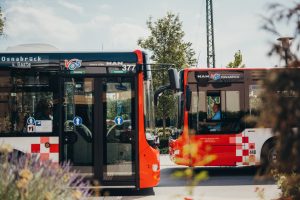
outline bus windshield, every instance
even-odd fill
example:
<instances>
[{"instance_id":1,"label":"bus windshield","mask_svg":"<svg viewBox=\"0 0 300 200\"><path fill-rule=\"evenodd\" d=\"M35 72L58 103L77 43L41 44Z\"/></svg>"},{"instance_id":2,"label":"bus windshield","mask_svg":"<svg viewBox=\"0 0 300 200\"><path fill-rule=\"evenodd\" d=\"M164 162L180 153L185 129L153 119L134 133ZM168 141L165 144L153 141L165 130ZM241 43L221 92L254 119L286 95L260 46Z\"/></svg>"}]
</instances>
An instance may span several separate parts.
<instances>
[{"instance_id":1,"label":"bus windshield","mask_svg":"<svg viewBox=\"0 0 300 200\"><path fill-rule=\"evenodd\" d=\"M190 72L188 80L188 86L191 92L191 106L189 112L188 119L189 123L189 127L195 134L208 133L238 133L242 128L242 120L243 114L242 109L242 102L241 98L243 94L242 85L237 82L232 82L230 83L222 81L219 82L215 81L208 82L204 84L200 78L194 72ZM238 77L238 72L236 76ZM234 75L229 75L232 77Z\"/></svg>"}]
</instances>

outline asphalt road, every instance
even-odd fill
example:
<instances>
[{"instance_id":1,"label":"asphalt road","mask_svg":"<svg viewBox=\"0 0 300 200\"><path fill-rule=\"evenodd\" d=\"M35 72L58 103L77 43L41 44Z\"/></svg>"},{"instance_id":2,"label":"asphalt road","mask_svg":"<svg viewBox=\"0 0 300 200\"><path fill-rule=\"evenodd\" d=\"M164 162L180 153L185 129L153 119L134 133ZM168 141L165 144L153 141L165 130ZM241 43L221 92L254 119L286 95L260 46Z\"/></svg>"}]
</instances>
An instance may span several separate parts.
<instances>
[{"instance_id":1,"label":"asphalt road","mask_svg":"<svg viewBox=\"0 0 300 200\"><path fill-rule=\"evenodd\" d=\"M194 187L192 189L193 194L189 194L187 190L191 187L186 186L190 183L184 178L176 179L171 175L176 172L185 170L187 167L178 166L173 164L166 155L161 155L161 180L158 186L154 188L140 191L126 190L113 190L107 191L110 196L96 198L96 199L115 200L126 200L139 199L143 200L162 199L169 199L173 200L182 199L186 197L190 197L194 200L220 200L218 199L227 200L248 200L256 199L260 200L259 193L267 200L278 197L279 192L273 180L261 180L256 177L257 172L257 168L197 168L194 170L195 174L199 173L202 171L207 171L209 175L208 179L200 182ZM262 191L264 192L255 192L255 190Z\"/></svg>"}]
</instances>

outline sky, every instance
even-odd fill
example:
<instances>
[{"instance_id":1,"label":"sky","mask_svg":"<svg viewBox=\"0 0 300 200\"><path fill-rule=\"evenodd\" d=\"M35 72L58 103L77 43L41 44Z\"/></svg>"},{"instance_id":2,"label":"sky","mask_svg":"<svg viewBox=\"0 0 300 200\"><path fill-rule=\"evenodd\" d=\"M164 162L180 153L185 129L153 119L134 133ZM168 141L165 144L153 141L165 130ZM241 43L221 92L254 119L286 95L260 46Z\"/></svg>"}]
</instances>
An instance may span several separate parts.
<instances>
[{"instance_id":1,"label":"sky","mask_svg":"<svg viewBox=\"0 0 300 200\"><path fill-rule=\"evenodd\" d=\"M136 49L141 49L137 44L138 38L145 38L150 34L145 22L151 17L154 21L165 16L167 12L178 14L183 26L185 34L184 41L192 43L198 60L198 67L206 67L206 25L205 0L0 0L0 5L6 18L5 37L0 38L0 51L4 51L9 47L21 44L38 43L50 44L62 51L132 51ZM271 42L276 42L277 37L268 33L261 29L263 23L262 16L267 14L267 6L270 0L213 0L216 67L225 67L233 59L234 53L240 50L243 56L243 63L248 67L272 67L283 62L276 58L267 57ZM289 36L293 33L287 27L283 27L281 32L282 36ZM290 5L293 0L276 0L280 3Z\"/></svg>"}]
</instances>

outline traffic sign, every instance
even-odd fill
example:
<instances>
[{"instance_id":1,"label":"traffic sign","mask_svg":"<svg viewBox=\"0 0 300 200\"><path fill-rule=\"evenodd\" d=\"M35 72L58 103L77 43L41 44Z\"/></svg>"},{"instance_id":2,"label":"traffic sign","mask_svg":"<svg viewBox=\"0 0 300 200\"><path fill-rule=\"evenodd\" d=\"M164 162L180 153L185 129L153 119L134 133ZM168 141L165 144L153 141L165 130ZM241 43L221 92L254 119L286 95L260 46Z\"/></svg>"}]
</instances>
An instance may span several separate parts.
<instances>
[{"instance_id":1,"label":"traffic sign","mask_svg":"<svg viewBox=\"0 0 300 200\"><path fill-rule=\"evenodd\" d=\"M118 117L115 117L114 121L116 125L122 125L123 123L123 118L120 116L116 116Z\"/></svg>"}]
</instances>

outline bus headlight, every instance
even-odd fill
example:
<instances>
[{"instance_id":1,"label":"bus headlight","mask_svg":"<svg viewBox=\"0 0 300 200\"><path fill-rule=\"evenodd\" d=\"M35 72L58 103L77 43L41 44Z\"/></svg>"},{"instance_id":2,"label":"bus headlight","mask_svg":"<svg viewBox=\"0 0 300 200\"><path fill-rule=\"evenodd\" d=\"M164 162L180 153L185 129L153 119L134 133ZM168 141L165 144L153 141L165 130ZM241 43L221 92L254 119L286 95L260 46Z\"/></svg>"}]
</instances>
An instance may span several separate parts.
<instances>
[{"instance_id":1,"label":"bus headlight","mask_svg":"<svg viewBox=\"0 0 300 200\"><path fill-rule=\"evenodd\" d=\"M152 170L155 171L159 170L158 169L158 164L153 164L152 166Z\"/></svg>"}]
</instances>

